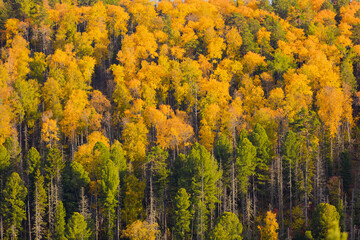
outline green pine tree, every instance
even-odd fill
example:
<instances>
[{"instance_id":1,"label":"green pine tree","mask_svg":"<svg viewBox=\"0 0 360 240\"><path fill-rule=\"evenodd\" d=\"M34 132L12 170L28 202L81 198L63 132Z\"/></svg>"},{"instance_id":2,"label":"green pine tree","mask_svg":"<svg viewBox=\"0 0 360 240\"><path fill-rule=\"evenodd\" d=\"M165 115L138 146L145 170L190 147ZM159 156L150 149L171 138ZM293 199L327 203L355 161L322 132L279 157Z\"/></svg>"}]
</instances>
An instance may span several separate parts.
<instances>
[{"instance_id":1,"label":"green pine tree","mask_svg":"<svg viewBox=\"0 0 360 240\"><path fill-rule=\"evenodd\" d=\"M239 185L240 191L244 194L246 193L249 185L249 178L255 174L256 160L256 149L250 141L245 137L246 138L241 138L236 149L236 164L238 171L238 175Z\"/></svg>"},{"instance_id":2,"label":"green pine tree","mask_svg":"<svg viewBox=\"0 0 360 240\"><path fill-rule=\"evenodd\" d=\"M175 221L175 229L176 235L182 239L186 239L188 234L190 231L190 222L192 218L192 214L190 210L190 206L191 204L189 199L190 197L184 188L180 188L177 193L175 197L175 208L174 212L175 216L174 215Z\"/></svg>"},{"instance_id":3,"label":"green pine tree","mask_svg":"<svg viewBox=\"0 0 360 240\"><path fill-rule=\"evenodd\" d=\"M47 197L46 192L44 188L44 177L40 174L40 170L38 169L37 169L35 177L35 181L34 200L33 204L34 210L34 224L33 229L35 240L41 240L44 234L45 223L44 218L47 201Z\"/></svg>"},{"instance_id":4,"label":"green pine tree","mask_svg":"<svg viewBox=\"0 0 360 240\"><path fill-rule=\"evenodd\" d=\"M111 239L113 235L114 222L115 212L115 208L117 204L117 199L119 180L119 174L115 165L110 159L108 159L103 161L102 166L100 172L100 180L99 184L100 188L100 196L102 208L104 209L104 215L106 222L106 230L108 238Z\"/></svg>"},{"instance_id":5,"label":"green pine tree","mask_svg":"<svg viewBox=\"0 0 360 240\"><path fill-rule=\"evenodd\" d=\"M67 232L66 236L68 240L85 240L90 239L91 233L87 226L87 223L84 218L80 213L76 212L75 211L69 220L67 226Z\"/></svg>"},{"instance_id":6,"label":"green pine tree","mask_svg":"<svg viewBox=\"0 0 360 240\"><path fill-rule=\"evenodd\" d=\"M228 212L224 212L218 219L216 222L215 226L210 233L210 239L213 240L221 240L225 239L230 240L241 240L243 239L241 235L242 233L243 228L237 216L233 213Z\"/></svg>"},{"instance_id":7,"label":"green pine tree","mask_svg":"<svg viewBox=\"0 0 360 240\"><path fill-rule=\"evenodd\" d=\"M118 168L119 172L120 179L123 179L125 175L127 168L126 157L125 159L124 151L120 142L116 140L112 145L111 147L110 156L111 160L113 161L117 168Z\"/></svg>"},{"instance_id":8,"label":"green pine tree","mask_svg":"<svg viewBox=\"0 0 360 240\"><path fill-rule=\"evenodd\" d=\"M202 239L204 238L207 231L208 224L208 213L210 213L212 218L213 212L215 208L215 203L219 202L218 195L219 190L218 187L218 182L222 175L222 171L218 169L218 165L216 161L206 149L206 148L198 143L195 143L187 157L187 167L190 174L192 183L191 184L191 188L193 195L193 201L196 206L196 219L198 232L198 236Z\"/></svg>"},{"instance_id":9,"label":"green pine tree","mask_svg":"<svg viewBox=\"0 0 360 240\"><path fill-rule=\"evenodd\" d=\"M27 165L29 173L30 174L36 173L39 168L40 170L41 162L41 158L39 153L33 146L28 152L26 156L27 161Z\"/></svg>"},{"instance_id":10,"label":"green pine tree","mask_svg":"<svg viewBox=\"0 0 360 240\"><path fill-rule=\"evenodd\" d=\"M65 218L66 214L65 209L62 202L60 200L56 206L55 213L55 226L54 235L54 239L59 240L66 240L65 233Z\"/></svg>"},{"instance_id":11,"label":"green pine tree","mask_svg":"<svg viewBox=\"0 0 360 240\"><path fill-rule=\"evenodd\" d=\"M135 176L131 174L130 176L130 174L125 177L124 182L124 188L125 194L124 203L124 207L122 211L124 220L126 222L126 226L134 222L143 213L143 209L142 200L144 196L145 183L143 182L138 180Z\"/></svg>"},{"instance_id":12,"label":"green pine tree","mask_svg":"<svg viewBox=\"0 0 360 240\"><path fill-rule=\"evenodd\" d=\"M335 224L338 228L339 226L339 222L340 218L339 214L334 206L327 203L321 203L316 207L311 220L311 233L314 239L317 240L326 239L329 230L333 228Z\"/></svg>"},{"instance_id":13,"label":"green pine tree","mask_svg":"<svg viewBox=\"0 0 360 240\"><path fill-rule=\"evenodd\" d=\"M1 207L7 229L7 234L9 238L14 239L18 239L18 234L21 229L22 221L26 219L25 202L24 202L27 194L27 190L25 186L18 173L13 172L6 183L5 187L3 191L3 202L1 205Z\"/></svg>"}]
</instances>

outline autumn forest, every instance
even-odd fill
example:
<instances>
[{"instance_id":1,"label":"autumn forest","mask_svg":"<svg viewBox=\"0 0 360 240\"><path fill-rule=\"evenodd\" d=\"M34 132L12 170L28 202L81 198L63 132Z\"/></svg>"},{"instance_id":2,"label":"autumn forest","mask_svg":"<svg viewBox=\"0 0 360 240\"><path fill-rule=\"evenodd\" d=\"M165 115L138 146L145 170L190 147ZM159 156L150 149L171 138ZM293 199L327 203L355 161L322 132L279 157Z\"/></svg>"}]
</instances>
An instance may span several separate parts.
<instances>
[{"instance_id":1,"label":"autumn forest","mask_svg":"<svg viewBox=\"0 0 360 240\"><path fill-rule=\"evenodd\" d=\"M0 239L38 240L43 239L66 240L108 239L137 240L235 240L248 239L273 240L277 239L360 240L360 2L347 0L208 0L103 0L0 0Z\"/></svg>"}]
</instances>

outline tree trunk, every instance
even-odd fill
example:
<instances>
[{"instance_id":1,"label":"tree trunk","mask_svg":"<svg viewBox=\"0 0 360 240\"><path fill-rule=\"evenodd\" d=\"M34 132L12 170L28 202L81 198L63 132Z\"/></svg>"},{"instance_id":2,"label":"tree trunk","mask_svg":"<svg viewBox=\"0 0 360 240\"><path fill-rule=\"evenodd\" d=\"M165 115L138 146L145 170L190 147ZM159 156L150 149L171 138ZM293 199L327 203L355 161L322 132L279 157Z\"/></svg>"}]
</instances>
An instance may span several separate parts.
<instances>
[{"instance_id":1,"label":"tree trunk","mask_svg":"<svg viewBox=\"0 0 360 240\"><path fill-rule=\"evenodd\" d=\"M152 179L153 171L153 159L150 163L150 178L149 182L150 192L150 213L149 220L150 224L154 224L155 220L154 212L154 208L153 203L154 205L153 188L153 183Z\"/></svg>"},{"instance_id":2,"label":"tree trunk","mask_svg":"<svg viewBox=\"0 0 360 240\"><path fill-rule=\"evenodd\" d=\"M289 205L290 217L290 228L292 228L292 164L290 159L289 164L289 203L290 207Z\"/></svg>"},{"instance_id":3,"label":"tree trunk","mask_svg":"<svg viewBox=\"0 0 360 240\"><path fill-rule=\"evenodd\" d=\"M26 122L24 125L24 137L25 151L26 153L28 150L28 130Z\"/></svg>"},{"instance_id":4,"label":"tree trunk","mask_svg":"<svg viewBox=\"0 0 360 240\"><path fill-rule=\"evenodd\" d=\"M231 201L232 207L232 213L235 213L235 164L233 159L232 164L232 203Z\"/></svg>"},{"instance_id":5,"label":"tree trunk","mask_svg":"<svg viewBox=\"0 0 360 240\"><path fill-rule=\"evenodd\" d=\"M28 226L29 236L29 240L31 240L31 231L32 233L31 228L31 216L30 209L29 196L28 199L27 203L28 219Z\"/></svg>"},{"instance_id":6,"label":"tree trunk","mask_svg":"<svg viewBox=\"0 0 360 240\"><path fill-rule=\"evenodd\" d=\"M0 240L3 240L3 232L4 234L3 225L3 219L1 215L0 220Z\"/></svg>"}]
</instances>

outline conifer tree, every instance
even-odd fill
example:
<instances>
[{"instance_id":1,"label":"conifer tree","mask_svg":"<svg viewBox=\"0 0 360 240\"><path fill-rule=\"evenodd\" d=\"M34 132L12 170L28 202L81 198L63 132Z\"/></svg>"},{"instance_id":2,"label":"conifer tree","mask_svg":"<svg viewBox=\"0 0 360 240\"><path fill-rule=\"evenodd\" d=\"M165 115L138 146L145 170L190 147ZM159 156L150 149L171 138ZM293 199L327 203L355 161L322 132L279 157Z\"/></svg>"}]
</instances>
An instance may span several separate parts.
<instances>
[{"instance_id":1,"label":"conifer tree","mask_svg":"<svg viewBox=\"0 0 360 240\"><path fill-rule=\"evenodd\" d=\"M220 216L215 225L215 226L210 233L210 239L213 240L229 239L230 240L241 240L243 239L241 235L243 227L238 218L234 213L226 212Z\"/></svg>"},{"instance_id":2,"label":"conifer tree","mask_svg":"<svg viewBox=\"0 0 360 240\"><path fill-rule=\"evenodd\" d=\"M190 198L188 194L187 193L185 188L180 188L177 193L175 197L175 208L174 212L175 216L174 215L175 221L175 231L177 235L178 236L182 239L186 238L190 231L190 222L192 218L192 213L190 209L190 205L191 205L189 198Z\"/></svg>"},{"instance_id":3,"label":"conifer tree","mask_svg":"<svg viewBox=\"0 0 360 240\"><path fill-rule=\"evenodd\" d=\"M110 159L106 159L102 162L102 166L100 172L100 181L99 185L100 189L100 195L102 206L104 209L104 216L106 220L106 233L109 239L113 237L114 220L115 214L115 208L117 204L117 194L119 182L119 174L117 169L114 163Z\"/></svg>"},{"instance_id":4,"label":"conifer tree","mask_svg":"<svg viewBox=\"0 0 360 240\"><path fill-rule=\"evenodd\" d=\"M133 174L129 175L125 177L124 183L125 187L124 188L125 194L124 203L124 207L122 211L124 219L127 225L128 225L134 222L143 212L143 208L142 201L144 194L144 192L145 184L136 178Z\"/></svg>"},{"instance_id":5,"label":"conifer tree","mask_svg":"<svg viewBox=\"0 0 360 240\"><path fill-rule=\"evenodd\" d=\"M65 224L65 218L66 214L62 201L59 201L56 206L55 212L54 217L55 215L54 224L54 231L53 235L54 239L59 240L66 240L65 233L66 233Z\"/></svg>"},{"instance_id":6,"label":"conifer tree","mask_svg":"<svg viewBox=\"0 0 360 240\"><path fill-rule=\"evenodd\" d=\"M18 239L19 235L19 231L21 230L22 221L26 219L25 202L24 202L27 194L27 190L25 186L18 173L13 172L7 181L3 191L3 202L1 208L4 218L5 224L7 231L8 238L14 239Z\"/></svg>"},{"instance_id":7,"label":"conifer tree","mask_svg":"<svg viewBox=\"0 0 360 240\"><path fill-rule=\"evenodd\" d=\"M339 226L339 222L340 218L339 214L334 206L326 203L321 203L316 207L311 220L311 233L314 239L316 240L325 239L328 233L329 229L333 228L335 224L336 225Z\"/></svg>"},{"instance_id":8,"label":"conifer tree","mask_svg":"<svg viewBox=\"0 0 360 240\"><path fill-rule=\"evenodd\" d=\"M40 174L40 170L38 169L37 169L35 177L35 181L34 200L33 204L34 210L34 224L33 229L35 240L41 240L45 233L45 220L44 222L47 199L47 197L46 192L44 186L44 177Z\"/></svg>"},{"instance_id":9,"label":"conifer tree","mask_svg":"<svg viewBox=\"0 0 360 240\"><path fill-rule=\"evenodd\" d=\"M193 195L193 201L196 207L196 216L198 237L204 239L209 224L207 220L209 216L211 225L213 220L213 212L215 208L215 204L219 201L217 193L219 192L218 185L218 181L220 180L222 173L218 168L217 162L215 160L205 148L205 147L199 144L200 143L195 143L187 157L187 167L190 172L191 180L191 188Z\"/></svg>"},{"instance_id":10,"label":"conifer tree","mask_svg":"<svg viewBox=\"0 0 360 240\"><path fill-rule=\"evenodd\" d=\"M67 226L67 231L66 238L69 240L85 240L90 239L91 235L91 233L89 229L88 228L87 223L84 218L80 213L76 212L75 211L69 220Z\"/></svg>"}]
</instances>

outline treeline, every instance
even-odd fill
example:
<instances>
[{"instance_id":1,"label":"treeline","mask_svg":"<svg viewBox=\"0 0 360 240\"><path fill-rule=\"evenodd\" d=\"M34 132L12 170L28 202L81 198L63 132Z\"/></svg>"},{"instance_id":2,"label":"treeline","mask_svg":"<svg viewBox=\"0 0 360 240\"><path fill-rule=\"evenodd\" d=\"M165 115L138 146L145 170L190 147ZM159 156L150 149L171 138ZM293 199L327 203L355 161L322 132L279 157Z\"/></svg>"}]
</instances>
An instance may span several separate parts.
<instances>
[{"instance_id":1,"label":"treeline","mask_svg":"<svg viewBox=\"0 0 360 240\"><path fill-rule=\"evenodd\" d=\"M356 1L304 0L244 1L210 0L168 1L126 0L114 1L0 0L0 215L0 239L245 239L360 239L359 140L358 116L360 101L358 85L360 74L360 3Z\"/></svg>"}]
</instances>

